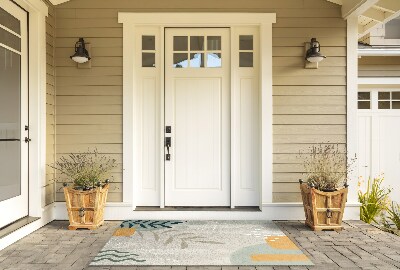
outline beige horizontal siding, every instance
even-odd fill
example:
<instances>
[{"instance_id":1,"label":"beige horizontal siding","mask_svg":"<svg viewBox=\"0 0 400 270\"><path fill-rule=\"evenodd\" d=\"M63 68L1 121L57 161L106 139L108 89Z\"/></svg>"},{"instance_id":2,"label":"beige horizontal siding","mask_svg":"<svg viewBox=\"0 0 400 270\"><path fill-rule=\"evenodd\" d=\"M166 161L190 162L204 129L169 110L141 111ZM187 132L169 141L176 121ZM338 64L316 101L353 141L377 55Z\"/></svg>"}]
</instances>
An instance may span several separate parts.
<instances>
[{"instance_id":1,"label":"beige horizontal siding","mask_svg":"<svg viewBox=\"0 0 400 270\"><path fill-rule=\"evenodd\" d=\"M369 56L371 57L361 57L358 63L359 69L359 77L400 77L400 57L389 56L383 57Z\"/></svg>"},{"instance_id":2,"label":"beige horizontal siding","mask_svg":"<svg viewBox=\"0 0 400 270\"><path fill-rule=\"evenodd\" d=\"M300 160L296 158L298 152L320 142L339 143L344 152L346 139L346 23L341 17L340 7L324 0L284 0L276 1L254 0L245 1L239 0L224 1L206 0L202 1L156 0L139 1L123 0L73 0L57 6L56 53L55 61L57 76L57 118L57 156L68 152L85 151L89 147L97 147L101 153L112 154L122 163L122 25L117 23L118 12L183 12L187 11L208 12L272 12L277 14L277 22L273 27L273 94L274 170L273 199L277 202L291 202L300 200L297 181L302 175L303 170ZM92 69L77 69L75 64L68 58L72 52L72 48L78 37L84 37L86 41L91 43ZM323 53L329 57L319 64L320 69L304 69L304 43L313 37L317 37L321 44ZM110 201L122 201L122 171L114 171L114 187L111 192ZM62 194L58 191L56 200L63 200Z\"/></svg>"}]
</instances>

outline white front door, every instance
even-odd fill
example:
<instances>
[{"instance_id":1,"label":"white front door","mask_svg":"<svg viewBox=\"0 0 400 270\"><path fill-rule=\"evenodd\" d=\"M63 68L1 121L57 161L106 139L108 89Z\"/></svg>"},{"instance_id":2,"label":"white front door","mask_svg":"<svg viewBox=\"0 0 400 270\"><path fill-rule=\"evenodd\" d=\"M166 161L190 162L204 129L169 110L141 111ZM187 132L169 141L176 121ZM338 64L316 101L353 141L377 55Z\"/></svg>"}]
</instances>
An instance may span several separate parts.
<instances>
[{"instance_id":1,"label":"white front door","mask_svg":"<svg viewBox=\"0 0 400 270\"><path fill-rule=\"evenodd\" d=\"M1 215L0 220L0 228L5 226L23 217L28 215L28 143L25 143L25 137L28 137L28 127L24 128L28 123L28 111L27 50L27 13L12 2L7 0L1 0L0 3L0 211Z\"/></svg>"},{"instance_id":2,"label":"white front door","mask_svg":"<svg viewBox=\"0 0 400 270\"><path fill-rule=\"evenodd\" d=\"M171 129L166 131L165 136L167 142L165 149L165 206L230 206L230 200L230 39L230 31L226 28L167 28L165 32L165 125Z\"/></svg>"},{"instance_id":3,"label":"white front door","mask_svg":"<svg viewBox=\"0 0 400 270\"><path fill-rule=\"evenodd\" d=\"M400 89L392 89L388 90L376 89L371 90L360 90L358 95L359 97L358 124L359 144L358 151L359 173L366 181L369 177L374 178L382 174L385 179L383 183L386 187L390 187L393 189L390 195L391 199L400 203L400 108Z\"/></svg>"}]
</instances>

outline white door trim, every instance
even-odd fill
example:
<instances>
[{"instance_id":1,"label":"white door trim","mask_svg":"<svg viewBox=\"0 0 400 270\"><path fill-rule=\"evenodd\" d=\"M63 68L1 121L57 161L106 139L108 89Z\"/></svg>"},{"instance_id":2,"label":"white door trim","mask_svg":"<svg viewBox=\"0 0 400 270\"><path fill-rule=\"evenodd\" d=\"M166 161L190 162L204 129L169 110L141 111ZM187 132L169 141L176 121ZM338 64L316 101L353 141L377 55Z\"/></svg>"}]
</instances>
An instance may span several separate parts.
<instances>
[{"instance_id":1,"label":"white door trim","mask_svg":"<svg viewBox=\"0 0 400 270\"><path fill-rule=\"evenodd\" d=\"M135 63L139 60L135 58L135 36L135 26L158 26L161 30L167 27L222 27L245 26L260 26L260 44L264 44L260 49L260 87L262 108L261 109L261 143L262 147L261 160L261 181L262 185L260 206L264 203L272 203L272 197L272 84L272 24L276 22L276 13L270 13L131 13L119 12L118 17L119 23L123 23L123 137L123 202L132 203L132 208L136 209L136 203L134 199L136 195L134 186L138 187L141 174L140 150L141 146L137 136L141 131L140 115L135 106L135 94L139 90L135 86ZM164 86L162 74L160 85ZM163 68L163 62L159 64Z\"/></svg>"},{"instance_id":2,"label":"white door trim","mask_svg":"<svg viewBox=\"0 0 400 270\"><path fill-rule=\"evenodd\" d=\"M29 36L29 68L28 72L29 76L29 135L32 140L29 145L29 216L42 217L44 210L42 203L42 199L45 195L44 187L46 179L46 49L46 27L45 18L48 14L48 7L40 0L13 0L28 12L29 24L28 28Z\"/></svg>"}]
</instances>

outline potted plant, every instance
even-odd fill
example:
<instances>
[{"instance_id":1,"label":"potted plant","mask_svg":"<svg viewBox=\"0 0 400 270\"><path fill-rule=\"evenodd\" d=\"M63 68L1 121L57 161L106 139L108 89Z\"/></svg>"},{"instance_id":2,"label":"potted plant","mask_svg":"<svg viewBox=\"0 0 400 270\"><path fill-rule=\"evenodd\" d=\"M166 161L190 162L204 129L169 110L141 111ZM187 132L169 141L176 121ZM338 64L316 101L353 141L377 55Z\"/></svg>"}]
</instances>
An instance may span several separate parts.
<instances>
[{"instance_id":1,"label":"potted plant","mask_svg":"<svg viewBox=\"0 0 400 270\"><path fill-rule=\"evenodd\" d=\"M342 224L341 226L348 190L347 178L351 170L351 168L355 160L351 159L347 162L347 154L340 151L339 145L335 144L320 144L310 148L308 152L300 152L300 156L304 161L303 165L304 169L305 181L299 180L305 215L306 219L305 223L314 230L342 230Z\"/></svg>"},{"instance_id":2,"label":"potted plant","mask_svg":"<svg viewBox=\"0 0 400 270\"><path fill-rule=\"evenodd\" d=\"M70 224L68 228L71 230L75 230L79 228L95 229L102 225L104 221L104 208L107 198L109 187L109 182L108 177L111 171L116 165L116 160L104 155L99 154L96 148L95 150L76 154L72 153L62 157L56 162L54 166L49 166L55 169L66 179L72 182L71 188L67 182L63 182L65 199L67 207Z\"/></svg>"}]
</instances>

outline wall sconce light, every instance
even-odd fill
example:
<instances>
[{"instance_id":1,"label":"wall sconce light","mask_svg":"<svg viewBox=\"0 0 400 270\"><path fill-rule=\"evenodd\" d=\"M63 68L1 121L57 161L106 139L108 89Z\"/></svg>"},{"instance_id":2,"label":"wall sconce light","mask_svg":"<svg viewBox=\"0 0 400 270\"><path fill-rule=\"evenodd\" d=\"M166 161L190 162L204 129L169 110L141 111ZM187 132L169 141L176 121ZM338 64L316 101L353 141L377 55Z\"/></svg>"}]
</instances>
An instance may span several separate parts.
<instances>
[{"instance_id":1,"label":"wall sconce light","mask_svg":"<svg viewBox=\"0 0 400 270\"><path fill-rule=\"evenodd\" d=\"M78 42L76 42L75 47L75 54L69 57L71 58L71 59L79 64L85 63L91 59L88 52L85 47L85 43L83 38L79 38Z\"/></svg>"},{"instance_id":2,"label":"wall sconce light","mask_svg":"<svg viewBox=\"0 0 400 270\"><path fill-rule=\"evenodd\" d=\"M305 68L318 68L318 63L327 57L320 53L320 45L316 38L312 38L310 42L305 43L306 56L305 59L306 59Z\"/></svg>"}]
</instances>

